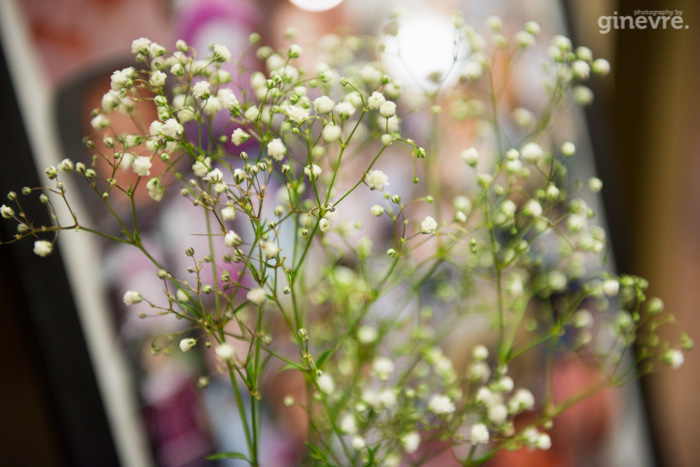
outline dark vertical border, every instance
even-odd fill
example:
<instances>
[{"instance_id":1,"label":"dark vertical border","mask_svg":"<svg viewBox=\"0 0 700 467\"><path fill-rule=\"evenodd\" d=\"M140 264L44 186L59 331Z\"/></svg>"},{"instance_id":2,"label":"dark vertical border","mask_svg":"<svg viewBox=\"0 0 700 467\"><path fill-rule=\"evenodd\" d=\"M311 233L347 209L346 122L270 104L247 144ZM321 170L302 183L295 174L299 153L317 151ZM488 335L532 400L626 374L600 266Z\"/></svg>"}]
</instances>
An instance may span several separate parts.
<instances>
[{"instance_id":1,"label":"dark vertical border","mask_svg":"<svg viewBox=\"0 0 700 467\"><path fill-rule=\"evenodd\" d=\"M0 246L0 268L13 297L0 296L0 314L13 313L21 319L17 330L29 356L32 367L23 371L38 374L38 392L44 399L51 413L44 414L50 431L60 447L54 465L101 466L118 465L117 455L72 295L59 251L45 258L40 258L32 253L33 241L26 240L12 245ZM0 47L0 204L7 203L6 194L11 190L20 191L23 186L40 186L26 132L12 84L4 52ZM30 200L22 197L25 210L30 218L45 225L49 223L47 209L35 199ZM31 453L33 433L26 433L27 446L3 446L0 459L10 459L12 453L19 455ZM5 241L14 231L14 222L3 220L1 235ZM6 420L3 414L2 426L7 430L26 425L20 420ZM27 404L23 398L2 403L15 404ZM2 386L13 384L3 378Z\"/></svg>"},{"instance_id":2,"label":"dark vertical border","mask_svg":"<svg viewBox=\"0 0 700 467\"><path fill-rule=\"evenodd\" d=\"M595 85L600 81L591 80L590 85L596 97L592 105L584 109L598 177L603 180L605 188L601 194L615 263L619 271L632 271L634 267L629 239L634 215L634 187L632 181L636 178L635 171L638 165L633 162L640 139L633 137L638 131L643 100L640 96L646 96L650 85L647 70L653 63L649 60L650 40L649 34L628 35L618 33L616 42L611 49L615 55L613 61L615 82L612 87L604 88ZM660 466L665 465L660 459L659 442L650 408L649 389L642 378L639 383L643 409L642 417L645 421L645 428L651 442L650 451L654 465ZM576 22L572 15L572 4L582 0L562 0L566 25L576 45L580 36ZM643 7L638 0L617 0L617 7L609 6L620 13ZM648 9L662 9L663 0L645 0ZM613 88L615 93L604 92Z\"/></svg>"}]
</instances>

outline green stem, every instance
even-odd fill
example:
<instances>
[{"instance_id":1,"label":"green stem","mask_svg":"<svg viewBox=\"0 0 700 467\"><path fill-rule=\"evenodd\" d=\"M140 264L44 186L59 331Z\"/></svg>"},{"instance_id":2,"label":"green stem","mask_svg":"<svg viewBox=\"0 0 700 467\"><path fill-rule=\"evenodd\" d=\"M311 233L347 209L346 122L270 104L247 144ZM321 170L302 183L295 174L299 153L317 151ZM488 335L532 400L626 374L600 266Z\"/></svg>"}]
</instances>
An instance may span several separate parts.
<instances>
[{"instance_id":1,"label":"green stem","mask_svg":"<svg viewBox=\"0 0 700 467\"><path fill-rule=\"evenodd\" d=\"M250 462L252 466L256 467L258 466L257 457L257 453L253 446L253 442L250 431L245 410L242 399L239 387L234 374L231 362L227 362L227 365L230 379L234 392L239 413L245 436L250 458ZM252 405L251 410L252 412Z\"/></svg>"}]
</instances>

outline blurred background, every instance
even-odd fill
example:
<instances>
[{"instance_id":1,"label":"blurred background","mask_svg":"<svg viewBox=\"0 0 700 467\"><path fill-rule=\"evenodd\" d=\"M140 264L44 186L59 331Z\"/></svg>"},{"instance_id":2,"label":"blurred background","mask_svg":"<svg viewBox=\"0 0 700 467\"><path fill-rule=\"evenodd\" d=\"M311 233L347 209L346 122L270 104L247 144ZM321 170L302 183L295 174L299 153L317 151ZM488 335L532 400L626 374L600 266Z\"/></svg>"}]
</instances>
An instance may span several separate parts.
<instances>
[{"instance_id":1,"label":"blurred background","mask_svg":"<svg viewBox=\"0 0 700 467\"><path fill-rule=\"evenodd\" d=\"M143 35L172 49L177 37L204 51L212 40L239 50L252 31L260 32L267 43L280 44L287 25L298 28L298 43L311 43L343 25L356 34L377 34L393 5L439 14L462 9L468 24L481 24L489 14L501 15L515 29L531 18L543 25L543 38L562 33L611 62L613 71L607 79L594 81L595 103L587 109L580 137L591 142L589 166L604 181L603 203L612 242L616 270L648 277L652 295L662 297L668 310L675 314L693 340L700 342L700 238L700 130L700 13L694 0L534 0L514 1L440 0L426 1L312 0L6 0L0 3L0 116L0 192L40 184L38 172L68 155L78 161L84 150L79 141L90 131L85 118L98 104L112 70L131 65L130 43ZM192 378L197 366L190 362L177 368L150 356L139 341L147 331L137 327L117 305L121 290L142 279L134 259L81 238L61 243L61 253L45 259L32 255L30 241L0 251L0 310L3 320L0 342L0 410L3 420L0 436L0 460L5 465L202 465L201 456L222 447L224 438L236 436L215 418L216 393L200 399ZM626 439L639 456L623 460L602 456L595 465L695 466L700 452L700 356L691 351L680 371L663 368L617 401L641 394L641 403L620 411L635 428L621 420L608 429L630 432ZM635 10L673 10L681 13L687 29L614 30L601 34L600 16L634 15ZM99 255L105 278L85 271L85 264ZM148 381L168 382L165 395ZM31 215L47 218L40 205ZM12 234L3 224L3 239ZM590 465L575 461L560 465Z\"/></svg>"}]
</instances>

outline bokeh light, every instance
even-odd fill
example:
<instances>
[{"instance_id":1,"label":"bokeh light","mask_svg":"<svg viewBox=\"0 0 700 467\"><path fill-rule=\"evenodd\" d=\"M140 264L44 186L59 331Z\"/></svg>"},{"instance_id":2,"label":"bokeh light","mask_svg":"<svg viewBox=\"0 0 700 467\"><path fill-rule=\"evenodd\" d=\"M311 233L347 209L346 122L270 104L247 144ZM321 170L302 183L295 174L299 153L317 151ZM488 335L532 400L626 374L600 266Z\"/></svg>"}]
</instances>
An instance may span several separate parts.
<instances>
[{"instance_id":1,"label":"bokeh light","mask_svg":"<svg viewBox=\"0 0 700 467\"><path fill-rule=\"evenodd\" d=\"M426 12L416 12L399 19L399 29L395 36L389 35L383 36L386 49L382 59L389 73L400 80L409 89L432 91L438 88L441 84L448 86L457 80L456 64L467 55L469 47L466 39L454 26L453 21L449 16Z\"/></svg>"},{"instance_id":2,"label":"bokeh light","mask_svg":"<svg viewBox=\"0 0 700 467\"><path fill-rule=\"evenodd\" d=\"M300 8L309 11L324 11L335 7L340 4L344 0L290 0L291 3Z\"/></svg>"}]
</instances>

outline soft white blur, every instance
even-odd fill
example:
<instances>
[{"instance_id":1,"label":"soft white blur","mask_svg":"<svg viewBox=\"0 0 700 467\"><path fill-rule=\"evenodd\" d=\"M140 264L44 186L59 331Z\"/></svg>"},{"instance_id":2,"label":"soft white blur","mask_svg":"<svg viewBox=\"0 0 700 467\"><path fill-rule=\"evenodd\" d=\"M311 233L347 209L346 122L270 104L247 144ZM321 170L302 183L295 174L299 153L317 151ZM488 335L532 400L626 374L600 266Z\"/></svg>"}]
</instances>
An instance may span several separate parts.
<instances>
[{"instance_id":1,"label":"soft white blur","mask_svg":"<svg viewBox=\"0 0 700 467\"><path fill-rule=\"evenodd\" d=\"M386 52L382 57L383 63L391 76L399 78L407 89L434 92L444 80L444 87L456 82L455 62L467 56L468 44L463 35L454 27L453 20L449 15L426 11L413 10L399 18L399 28L397 36L385 35Z\"/></svg>"},{"instance_id":2,"label":"soft white blur","mask_svg":"<svg viewBox=\"0 0 700 467\"><path fill-rule=\"evenodd\" d=\"M300 8L309 11L324 11L332 8L340 4L344 0L290 0L291 3Z\"/></svg>"}]
</instances>

